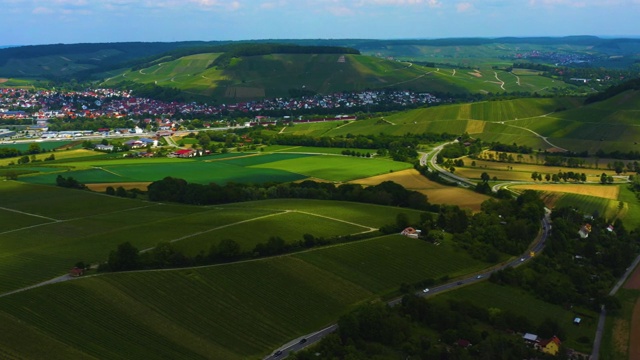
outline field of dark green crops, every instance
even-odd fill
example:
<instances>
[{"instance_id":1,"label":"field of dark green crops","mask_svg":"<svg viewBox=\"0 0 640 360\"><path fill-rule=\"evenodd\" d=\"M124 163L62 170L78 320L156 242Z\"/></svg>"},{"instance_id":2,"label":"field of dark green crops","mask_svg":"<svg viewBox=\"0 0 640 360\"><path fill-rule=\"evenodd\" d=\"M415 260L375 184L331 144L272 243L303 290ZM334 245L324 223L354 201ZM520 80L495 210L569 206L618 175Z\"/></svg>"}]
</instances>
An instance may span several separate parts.
<instances>
[{"instance_id":1,"label":"field of dark green crops","mask_svg":"<svg viewBox=\"0 0 640 360\"><path fill-rule=\"evenodd\" d=\"M413 282L446 274L457 275L471 272L485 266L450 248L395 235L321 249L295 255L195 269L110 274L46 286L0 298L0 318L9 318L14 332L24 331L29 335L22 339L0 337L0 353L20 353L32 341L43 343L55 342L60 354L91 356L105 359L127 357L146 357L240 359L264 356L283 343L332 323L337 317L363 301L371 300L405 282ZM47 349L37 347L27 350L35 357L45 356Z\"/></svg>"}]
</instances>

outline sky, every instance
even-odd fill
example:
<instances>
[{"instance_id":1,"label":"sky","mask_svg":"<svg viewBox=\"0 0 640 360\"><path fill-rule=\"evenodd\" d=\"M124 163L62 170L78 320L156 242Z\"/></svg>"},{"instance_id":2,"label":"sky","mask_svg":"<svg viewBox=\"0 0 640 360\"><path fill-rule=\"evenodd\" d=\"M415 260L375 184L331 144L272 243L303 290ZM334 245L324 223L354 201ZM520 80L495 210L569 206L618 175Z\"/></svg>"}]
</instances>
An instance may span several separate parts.
<instances>
[{"instance_id":1,"label":"sky","mask_svg":"<svg viewBox=\"0 0 640 360\"><path fill-rule=\"evenodd\" d=\"M640 36L640 0L355 0L0 0L0 45L24 45L68 43L146 41L168 42L194 40L312 39L338 39L351 38L384 39L475 37L590 35L609 36Z\"/></svg>"}]
</instances>

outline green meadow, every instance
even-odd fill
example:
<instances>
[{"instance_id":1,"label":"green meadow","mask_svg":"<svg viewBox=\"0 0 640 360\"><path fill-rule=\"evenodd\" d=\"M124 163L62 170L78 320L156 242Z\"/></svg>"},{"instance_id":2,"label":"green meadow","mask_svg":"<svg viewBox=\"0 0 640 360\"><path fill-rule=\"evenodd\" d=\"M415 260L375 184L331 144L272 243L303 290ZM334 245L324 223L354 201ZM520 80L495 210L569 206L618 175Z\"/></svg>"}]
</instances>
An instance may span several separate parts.
<instances>
[{"instance_id":1,"label":"green meadow","mask_svg":"<svg viewBox=\"0 0 640 360\"><path fill-rule=\"evenodd\" d=\"M82 183L88 184L95 183L152 182L168 176L181 178L191 182L206 184L211 183L225 184L229 182L254 183L277 182L289 182L312 177L329 181L344 181L367 177L409 168L412 165L381 158L360 158L345 156L336 156L342 149L325 149L323 153L332 155L322 155L320 148L304 148L292 147L290 153L283 148L278 152L270 153L248 154L241 156L219 157L215 156L189 159L167 158L125 159L79 159L72 162L56 162L58 166L67 165L57 170L53 168L49 171L38 171L39 167L33 166L29 167L33 173L19 177L21 181L37 184L55 184L56 176L72 177ZM23 168L15 166L16 170Z\"/></svg>"}]
</instances>

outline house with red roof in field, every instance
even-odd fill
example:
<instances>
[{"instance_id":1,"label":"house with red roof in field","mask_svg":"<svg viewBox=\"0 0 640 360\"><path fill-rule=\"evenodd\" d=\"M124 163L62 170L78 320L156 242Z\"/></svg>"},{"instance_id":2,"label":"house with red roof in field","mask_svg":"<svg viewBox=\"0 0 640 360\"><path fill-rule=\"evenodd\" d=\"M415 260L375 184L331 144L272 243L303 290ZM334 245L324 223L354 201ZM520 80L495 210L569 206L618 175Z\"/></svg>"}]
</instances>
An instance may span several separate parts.
<instances>
[{"instance_id":1,"label":"house with red roof in field","mask_svg":"<svg viewBox=\"0 0 640 360\"><path fill-rule=\"evenodd\" d=\"M549 339L541 340L539 344L540 347L542 352L555 356L559 352L561 343L557 336L553 336L553 337Z\"/></svg>"},{"instance_id":2,"label":"house with red roof in field","mask_svg":"<svg viewBox=\"0 0 640 360\"><path fill-rule=\"evenodd\" d=\"M84 275L84 269L78 267L74 267L69 271L69 275L73 277L78 277Z\"/></svg>"}]
</instances>

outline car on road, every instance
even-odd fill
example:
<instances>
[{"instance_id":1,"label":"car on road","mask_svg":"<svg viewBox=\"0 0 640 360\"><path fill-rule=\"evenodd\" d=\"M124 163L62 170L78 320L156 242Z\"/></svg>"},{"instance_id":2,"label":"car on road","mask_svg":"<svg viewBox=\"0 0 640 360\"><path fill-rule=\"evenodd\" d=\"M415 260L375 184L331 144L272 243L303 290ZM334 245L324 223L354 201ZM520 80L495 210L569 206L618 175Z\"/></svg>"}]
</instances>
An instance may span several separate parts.
<instances>
[{"instance_id":1,"label":"car on road","mask_svg":"<svg viewBox=\"0 0 640 360\"><path fill-rule=\"evenodd\" d=\"M423 291L423 293L427 293L431 290L429 288L425 288Z\"/></svg>"},{"instance_id":2,"label":"car on road","mask_svg":"<svg viewBox=\"0 0 640 360\"><path fill-rule=\"evenodd\" d=\"M307 339L306 338L302 338L299 342L299 344L303 344L307 342Z\"/></svg>"},{"instance_id":3,"label":"car on road","mask_svg":"<svg viewBox=\"0 0 640 360\"><path fill-rule=\"evenodd\" d=\"M281 350L277 350L273 355L274 357L278 357L278 356L282 355L283 351Z\"/></svg>"},{"instance_id":4,"label":"car on road","mask_svg":"<svg viewBox=\"0 0 640 360\"><path fill-rule=\"evenodd\" d=\"M464 283L462 282L457 282L457 285L461 285Z\"/></svg>"},{"instance_id":5,"label":"car on road","mask_svg":"<svg viewBox=\"0 0 640 360\"><path fill-rule=\"evenodd\" d=\"M477 279L481 279L483 276L484 275L479 275L475 278Z\"/></svg>"},{"instance_id":6,"label":"car on road","mask_svg":"<svg viewBox=\"0 0 640 360\"><path fill-rule=\"evenodd\" d=\"M520 257L520 262L524 262L525 260L525 259L523 256L521 259Z\"/></svg>"}]
</instances>

